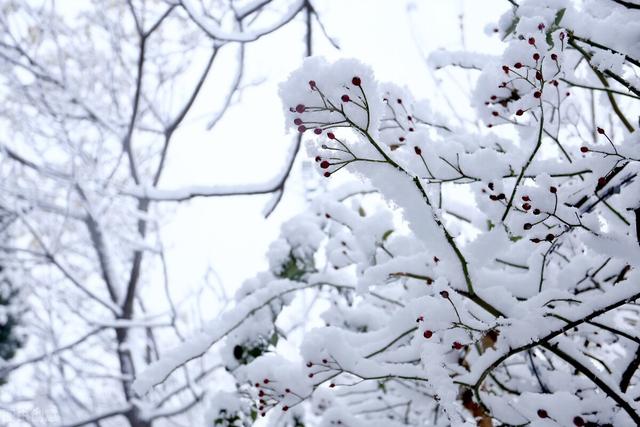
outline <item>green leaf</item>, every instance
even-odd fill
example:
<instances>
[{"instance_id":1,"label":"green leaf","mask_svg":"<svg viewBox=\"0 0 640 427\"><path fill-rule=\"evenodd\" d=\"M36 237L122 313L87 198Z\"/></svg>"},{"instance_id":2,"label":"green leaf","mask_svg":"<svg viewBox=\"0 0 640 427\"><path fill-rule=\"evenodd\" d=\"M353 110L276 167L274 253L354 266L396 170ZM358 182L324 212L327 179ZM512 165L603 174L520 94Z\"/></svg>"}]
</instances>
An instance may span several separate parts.
<instances>
[{"instance_id":1,"label":"green leaf","mask_svg":"<svg viewBox=\"0 0 640 427\"><path fill-rule=\"evenodd\" d=\"M559 27L561 20L562 20L566 10L566 8L563 8L557 11L554 21L554 26Z\"/></svg>"},{"instance_id":2,"label":"green leaf","mask_svg":"<svg viewBox=\"0 0 640 427\"><path fill-rule=\"evenodd\" d=\"M257 419L257 411L253 409L252 409L250 413L251 420L254 421Z\"/></svg>"},{"instance_id":3,"label":"green leaf","mask_svg":"<svg viewBox=\"0 0 640 427\"><path fill-rule=\"evenodd\" d=\"M279 337L277 333L275 332L271 335L270 342L274 347L277 346L278 341Z\"/></svg>"},{"instance_id":4,"label":"green leaf","mask_svg":"<svg viewBox=\"0 0 640 427\"><path fill-rule=\"evenodd\" d=\"M504 40L515 31L516 28L520 18L519 17L514 15L514 19L513 19L504 36L503 39Z\"/></svg>"},{"instance_id":5,"label":"green leaf","mask_svg":"<svg viewBox=\"0 0 640 427\"><path fill-rule=\"evenodd\" d=\"M382 236L382 241L386 241L388 237L392 234L394 230L389 230L385 232Z\"/></svg>"},{"instance_id":6,"label":"green leaf","mask_svg":"<svg viewBox=\"0 0 640 427\"><path fill-rule=\"evenodd\" d=\"M489 231L493 229L495 226L491 220L487 220L487 224L488 228Z\"/></svg>"}]
</instances>

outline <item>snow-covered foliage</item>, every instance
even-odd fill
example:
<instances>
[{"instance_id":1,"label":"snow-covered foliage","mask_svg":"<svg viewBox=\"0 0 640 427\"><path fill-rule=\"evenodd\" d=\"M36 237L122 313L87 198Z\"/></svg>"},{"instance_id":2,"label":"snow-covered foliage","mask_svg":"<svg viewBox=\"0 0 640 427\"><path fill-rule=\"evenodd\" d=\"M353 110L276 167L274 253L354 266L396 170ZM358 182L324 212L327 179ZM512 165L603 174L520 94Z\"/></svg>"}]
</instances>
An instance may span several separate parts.
<instances>
[{"instance_id":1,"label":"snow-covered foliage","mask_svg":"<svg viewBox=\"0 0 640 427\"><path fill-rule=\"evenodd\" d=\"M376 81L372 70L355 60L308 59L281 87L288 127L310 136L308 147L320 174L332 181L336 174L351 174L355 180L316 198L308 211L290 220L269 252L270 270L247 282L237 294L236 304L192 339L140 374L133 388L142 395L176 369L216 344L254 416L262 413L273 425L362 426L435 425L640 426L640 341L636 300L640 297L640 135L638 128L640 52L640 8L626 1L525 0L502 18L494 31L505 40L504 51L494 56L440 52L432 62L438 68L451 64L482 70L470 100L479 119L471 125L455 125L438 113L438 106L413 99L409 90ZM312 310L288 310L310 294L325 304L319 321ZM286 333L284 328L303 329L302 334Z\"/></svg>"}]
</instances>

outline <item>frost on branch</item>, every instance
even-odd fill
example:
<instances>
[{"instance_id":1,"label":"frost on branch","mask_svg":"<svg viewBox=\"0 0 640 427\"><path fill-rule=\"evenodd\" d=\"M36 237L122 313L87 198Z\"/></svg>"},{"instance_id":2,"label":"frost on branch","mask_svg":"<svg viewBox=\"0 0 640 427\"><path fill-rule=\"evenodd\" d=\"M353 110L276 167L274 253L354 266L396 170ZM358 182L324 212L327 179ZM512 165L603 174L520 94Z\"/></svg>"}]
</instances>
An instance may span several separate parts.
<instances>
[{"instance_id":1,"label":"frost on branch","mask_svg":"<svg viewBox=\"0 0 640 427\"><path fill-rule=\"evenodd\" d=\"M597 34L583 27L594 18L568 1L524 1L500 21L497 32L505 39L505 52L495 57L438 54L437 63L481 68L471 102L483 127L450 124L428 103L415 101L406 89L376 81L371 70L353 59L330 63L320 58L309 59L281 87L287 126L308 136L308 150L321 177L331 180L338 172L354 177L351 182L316 198L308 211L284 224L281 237L269 248L270 269L242 287L234 307L207 331L206 345L255 341L274 333L278 337L262 353L233 372L240 391L253 397L253 408L276 424L290 422L324 426L405 425L604 425L631 426L640 424L638 397L640 393L640 340L637 335L640 255L640 186L637 175L640 164L640 136L629 118L638 116L638 101L629 75L638 71L635 48L616 42L616 52L603 52ZM602 20L638 22L640 11L623 9L612 3L592 2ZM166 377L177 364L152 369L156 379L139 379L141 392ZM321 315L306 304L310 300L323 302ZM184 346L192 359L205 349L201 345L195 352Z\"/></svg>"}]
</instances>

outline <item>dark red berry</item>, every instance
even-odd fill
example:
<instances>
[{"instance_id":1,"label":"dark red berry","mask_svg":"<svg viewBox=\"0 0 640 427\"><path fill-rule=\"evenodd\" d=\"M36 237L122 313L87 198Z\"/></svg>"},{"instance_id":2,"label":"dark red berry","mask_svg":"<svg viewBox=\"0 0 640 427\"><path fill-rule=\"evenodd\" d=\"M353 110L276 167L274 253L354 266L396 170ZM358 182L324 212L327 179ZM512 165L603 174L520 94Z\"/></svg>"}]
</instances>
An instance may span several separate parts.
<instances>
[{"instance_id":1,"label":"dark red berry","mask_svg":"<svg viewBox=\"0 0 640 427\"><path fill-rule=\"evenodd\" d=\"M282 410L286 412L289 408L289 407L285 405L286 406L283 406Z\"/></svg>"},{"instance_id":2,"label":"dark red berry","mask_svg":"<svg viewBox=\"0 0 640 427\"><path fill-rule=\"evenodd\" d=\"M321 157L320 156L316 156L315 159L316 163L317 162L321 161Z\"/></svg>"},{"instance_id":3,"label":"dark red berry","mask_svg":"<svg viewBox=\"0 0 640 427\"><path fill-rule=\"evenodd\" d=\"M459 350L463 348L463 345L457 341L452 344L452 348L456 350Z\"/></svg>"},{"instance_id":4,"label":"dark red berry","mask_svg":"<svg viewBox=\"0 0 640 427\"><path fill-rule=\"evenodd\" d=\"M503 193L501 193L497 195L497 199L500 200L502 200L506 198L505 194Z\"/></svg>"},{"instance_id":5,"label":"dark red berry","mask_svg":"<svg viewBox=\"0 0 640 427\"><path fill-rule=\"evenodd\" d=\"M332 140L335 139L335 135L331 132L328 132L327 135L328 138Z\"/></svg>"},{"instance_id":6,"label":"dark red berry","mask_svg":"<svg viewBox=\"0 0 640 427\"><path fill-rule=\"evenodd\" d=\"M531 212L535 215L539 215L541 213L540 209L536 208Z\"/></svg>"},{"instance_id":7,"label":"dark red berry","mask_svg":"<svg viewBox=\"0 0 640 427\"><path fill-rule=\"evenodd\" d=\"M444 290L440 292L440 294L443 298L447 299L449 298L449 294L448 291Z\"/></svg>"},{"instance_id":8,"label":"dark red berry","mask_svg":"<svg viewBox=\"0 0 640 427\"><path fill-rule=\"evenodd\" d=\"M538 26L539 31L540 30L543 30L545 28L545 24L544 23L540 23Z\"/></svg>"},{"instance_id":9,"label":"dark red berry","mask_svg":"<svg viewBox=\"0 0 640 427\"><path fill-rule=\"evenodd\" d=\"M580 150L582 153L586 153L589 152L589 148L585 146L582 146L580 149Z\"/></svg>"},{"instance_id":10,"label":"dark red berry","mask_svg":"<svg viewBox=\"0 0 640 427\"><path fill-rule=\"evenodd\" d=\"M528 203L524 203L522 206L523 209L529 211L527 210L531 209L531 205Z\"/></svg>"},{"instance_id":11,"label":"dark red berry","mask_svg":"<svg viewBox=\"0 0 640 427\"><path fill-rule=\"evenodd\" d=\"M332 382L329 386L330 388L334 388L335 386L334 382L333 384Z\"/></svg>"},{"instance_id":12,"label":"dark red berry","mask_svg":"<svg viewBox=\"0 0 640 427\"><path fill-rule=\"evenodd\" d=\"M525 223L523 227L526 230L530 230L532 228L532 224L530 223Z\"/></svg>"},{"instance_id":13,"label":"dark red berry","mask_svg":"<svg viewBox=\"0 0 640 427\"><path fill-rule=\"evenodd\" d=\"M433 336L433 332L430 330L425 330L423 334L424 338L428 339L432 337Z\"/></svg>"},{"instance_id":14,"label":"dark red berry","mask_svg":"<svg viewBox=\"0 0 640 427\"><path fill-rule=\"evenodd\" d=\"M326 359L322 359L322 363L325 364L329 363L328 362L328 360Z\"/></svg>"},{"instance_id":15,"label":"dark red berry","mask_svg":"<svg viewBox=\"0 0 640 427\"><path fill-rule=\"evenodd\" d=\"M288 388L286 388L285 391L285 393L290 393L290 389Z\"/></svg>"},{"instance_id":16,"label":"dark red berry","mask_svg":"<svg viewBox=\"0 0 640 427\"><path fill-rule=\"evenodd\" d=\"M535 41L536 42L534 37L530 37L528 40L528 43L531 45L535 45Z\"/></svg>"},{"instance_id":17,"label":"dark red berry","mask_svg":"<svg viewBox=\"0 0 640 427\"><path fill-rule=\"evenodd\" d=\"M320 135L322 133L322 129L318 128L316 128L315 127L314 132L316 135Z\"/></svg>"},{"instance_id":18,"label":"dark red berry","mask_svg":"<svg viewBox=\"0 0 640 427\"><path fill-rule=\"evenodd\" d=\"M490 200L494 201L498 200L497 196L493 194L492 194L489 196Z\"/></svg>"},{"instance_id":19,"label":"dark red berry","mask_svg":"<svg viewBox=\"0 0 640 427\"><path fill-rule=\"evenodd\" d=\"M401 137L398 138L400 142L406 141L405 140L405 138L401 136Z\"/></svg>"},{"instance_id":20,"label":"dark red berry","mask_svg":"<svg viewBox=\"0 0 640 427\"><path fill-rule=\"evenodd\" d=\"M297 126L301 125L303 123L301 119L300 118L296 118L295 120L294 118L294 124Z\"/></svg>"},{"instance_id":21,"label":"dark red berry","mask_svg":"<svg viewBox=\"0 0 640 427\"><path fill-rule=\"evenodd\" d=\"M553 234L548 234L545 238L546 241L551 242L552 242L555 237Z\"/></svg>"},{"instance_id":22,"label":"dark red berry","mask_svg":"<svg viewBox=\"0 0 640 427\"><path fill-rule=\"evenodd\" d=\"M309 373L308 376L309 378L313 378L314 374L313 373Z\"/></svg>"},{"instance_id":23,"label":"dark red berry","mask_svg":"<svg viewBox=\"0 0 640 427\"><path fill-rule=\"evenodd\" d=\"M603 128L598 127L597 130L598 133L600 134L604 134L605 132Z\"/></svg>"},{"instance_id":24,"label":"dark red berry","mask_svg":"<svg viewBox=\"0 0 640 427\"><path fill-rule=\"evenodd\" d=\"M331 173L327 171L327 172L324 173L324 177L328 178L329 177L331 176Z\"/></svg>"},{"instance_id":25,"label":"dark red berry","mask_svg":"<svg viewBox=\"0 0 640 427\"><path fill-rule=\"evenodd\" d=\"M311 367L313 366L312 362L307 362L306 366L310 368Z\"/></svg>"},{"instance_id":26,"label":"dark red berry","mask_svg":"<svg viewBox=\"0 0 640 427\"><path fill-rule=\"evenodd\" d=\"M341 98L342 102L346 102L345 103L350 101L350 97L349 96L345 94L346 95L342 95Z\"/></svg>"},{"instance_id":27,"label":"dark red berry","mask_svg":"<svg viewBox=\"0 0 640 427\"><path fill-rule=\"evenodd\" d=\"M580 427L585 425L585 422L583 418L579 416L575 416L573 420L574 425Z\"/></svg>"},{"instance_id":28,"label":"dark red berry","mask_svg":"<svg viewBox=\"0 0 640 427\"><path fill-rule=\"evenodd\" d=\"M602 177L599 177L597 183L598 183L598 187L604 187L607 183L607 182L606 178Z\"/></svg>"},{"instance_id":29,"label":"dark red berry","mask_svg":"<svg viewBox=\"0 0 640 427\"><path fill-rule=\"evenodd\" d=\"M510 69L509 68L508 66L504 65L503 64L502 68L505 73L508 74Z\"/></svg>"},{"instance_id":30,"label":"dark red berry","mask_svg":"<svg viewBox=\"0 0 640 427\"><path fill-rule=\"evenodd\" d=\"M300 133L302 133L306 131L306 127L303 125L301 125L297 128Z\"/></svg>"},{"instance_id":31,"label":"dark red berry","mask_svg":"<svg viewBox=\"0 0 640 427\"><path fill-rule=\"evenodd\" d=\"M493 111L492 114L492 115L496 117L500 115L499 114L497 111Z\"/></svg>"},{"instance_id":32,"label":"dark red berry","mask_svg":"<svg viewBox=\"0 0 640 427\"><path fill-rule=\"evenodd\" d=\"M557 54L553 53L552 55L551 53L551 58L553 61L557 61L558 57Z\"/></svg>"},{"instance_id":33,"label":"dark red berry","mask_svg":"<svg viewBox=\"0 0 640 427\"><path fill-rule=\"evenodd\" d=\"M423 316L419 316L416 320L416 322L420 322L424 321L424 317Z\"/></svg>"},{"instance_id":34,"label":"dark red berry","mask_svg":"<svg viewBox=\"0 0 640 427\"><path fill-rule=\"evenodd\" d=\"M408 130L411 132L414 132L415 129L412 127L411 126Z\"/></svg>"},{"instance_id":35,"label":"dark red berry","mask_svg":"<svg viewBox=\"0 0 640 427\"><path fill-rule=\"evenodd\" d=\"M518 109L515 114L518 116L522 116L524 113L525 112L521 109Z\"/></svg>"},{"instance_id":36,"label":"dark red berry","mask_svg":"<svg viewBox=\"0 0 640 427\"><path fill-rule=\"evenodd\" d=\"M316 87L316 82L314 80L310 80L309 82L309 86L313 89L317 88Z\"/></svg>"},{"instance_id":37,"label":"dark red berry","mask_svg":"<svg viewBox=\"0 0 640 427\"><path fill-rule=\"evenodd\" d=\"M529 240L532 242L535 243L539 243L542 241L538 238L533 238Z\"/></svg>"},{"instance_id":38,"label":"dark red berry","mask_svg":"<svg viewBox=\"0 0 640 427\"><path fill-rule=\"evenodd\" d=\"M416 154L417 155L421 155L421 148L417 146L416 147L415 145L414 150Z\"/></svg>"},{"instance_id":39,"label":"dark red berry","mask_svg":"<svg viewBox=\"0 0 640 427\"><path fill-rule=\"evenodd\" d=\"M264 391L260 390L258 394L259 397L263 397L264 395Z\"/></svg>"},{"instance_id":40,"label":"dark red berry","mask_svg":"<svg viewBox=\"0 0 640 427\"><path fill-rule=\"evenodd\" d=\"M400 104L402 104L402 99L397 99L397 103Z\"/></svg>"},{"instance_id":41,"label":"dark red berry","mask_svg":"<svg viewBox=\"0 0 640 427\"><path fill-rule=\"evenodd\" d=\"M263 380L264 384L269 384L270 380L269 382L269 379L264 378L266 379Z\"/></svg>"},{"instance_id":42,"label":"dark red berry","mask_svg":"<svg viewBox=\"0 0 640 427\"><path fill-rule=\"evenodd\" d=\"M325 160L320 163L320 167L323 169L327 169L330 165L330 163L326 160Z\"/></svg>"},{"instance_id":43,"label":"dark red berry","mask_svg":"<svg viewBox=\"0 0 640 427\"><path fill-rule=\"evenodd\" d=\"M523 66L522 63L518 62L514 64L514 67L517 69L523 68L521 67Z\"/></svg>"},{"instance_id":44,"label":"dark red berry","mask_svg":"<svg viewBox=\"0 0 640 427\"><path fill-rule=\"evenodd\" d=\"M546 410L542 409L540 409L537 411L537 415L541 418L548 418L548 414Z\"/></svg>"},{"instance_id":45,"label":"dark red berry","mask_svg":"<svg viewBox=\"0 0 640 427\"><path fill-rule=\"evenodd\" d=\"M496 100L497 98L497 96L495 95L493 95L489 98L492 100Z\"/></svg>"},{"instance_id":46,"label":"dark red berry","mask_svg":"<svg viewBox=\"0 0 640 427\"><path fill-rule=\"evenodd\" d=\"M361 84L361 79L358 77L356 76L352 78L352 84L356 86L360 86Z\"/></svg>"},{"instance_id":47,"label":"dark red berry","mask_svg":"<svg viewBox=\"0 0 640 427\"><path fill-rule=\"evenodd\" d=\"M543 77L541 72L537 71L536 74L536 79L540 81L542 81Z\"/></svg>"},{"instance_id":48,"label":"dark red berry","mask_svg":"<svg viewBox=\"0 0 640 427\"><path fill-rule=\"evenodd\" d=\"M557 193L557 188L555 186L551 186L549 189L549 191L553 194Z\"/></svg>"},{"instance_id":49,"label":"dark red berry","mask_svg":"<svg viewBox=\"0 0 640 427\"><path fill-rule=\"evenodd\" d=\"M534 53L532 56L535 61L538 61L540 59L540 55L538 53Z\"/></svg>"},{"instance_id":50,"label":"dark red berry","mask_svg":"<svg viewBox=\"0 0 640 427\"><path fill-rule=\"evenodd\" d=\"M540 91L535 91L533 95L535 99L536 98L540 98L542 94L541 93Z\"/></svg>"},{"instance_id":51,"label":"dark red berry","mask_svg":"<svg viewBox=\"0 0 640 427\"><path fill-rule=\"evenodd\" d=\"M523 197L522 195L522 200L526 202L530 201L530 197L528 195L524 195Z\"/></svg>"},{"instance_id":52,"label":"dark red berry","mask_svg":"<svg viewBox=\"0 0 640 427\"><path fill-rule=\"evenodd\" d=\"M303 113L305 110L305 106L303 104L299 104L295 107L295 111L299 113Z\"/></svg>"}]
</instances>

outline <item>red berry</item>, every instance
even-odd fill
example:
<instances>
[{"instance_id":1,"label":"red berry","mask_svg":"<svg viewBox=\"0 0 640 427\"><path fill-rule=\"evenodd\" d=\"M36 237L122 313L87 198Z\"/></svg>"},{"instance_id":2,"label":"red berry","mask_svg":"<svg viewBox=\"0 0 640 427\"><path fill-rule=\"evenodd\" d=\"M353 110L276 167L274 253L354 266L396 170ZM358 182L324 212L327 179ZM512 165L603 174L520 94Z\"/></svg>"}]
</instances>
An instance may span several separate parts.
<instances>
[{"instance_id":1,"label":"red berry","mask_svg":"<svg viewBox=\"0 0 640 427\"><path fill-rule=\"evenodd\" d=\"M598 187L604 187L607 183L607 182L606 178L602 177L599 177L597 183L598 183Z\"/></svg>"},{"instance_id":2,"label":"red berry","mask_svg":"<svg viewBox=\"0 0 640 427\"><path fill-rule=\"evenodd\" d=\"M545 238L546 241L551 242L552 242L555 237L553 234L548 234Z\"/></svg>"},{"instance_id":3,"label":"red berry","mask_svg":"<svg viewBox=\"0 0 640 427\"><path fill-rule=\"evenodd\" d=\"M540 98L542 94L541 93L540 91L535 91L533 95L535 99L536 98Z\"/></svg>"},{"instance_id":4,"label":"red berry","mask_svg":"<svg viewBox=\"0 0 640 427\"><path fill-rule=\"evenodd\" d=\"M424 338L428 339L432 337L433 336L433 332L430 330L425 330L423 334Z\"/></svg>"},{"instance_id":5,"label":"red berry","mask_svg":"<svg viewBox=\"0 0 640 427\"><path fill-rule=\"evenodd\" d=\"M406 141L405 140L405 138L401 136L401 137L398 138L400 142Z\"/></svg>"},{"instance_id":6,"label":"red berry","mask_svg":"<svg viewBox=\"0 0 640 427\"><path fill-rule=\"evenodd\" d=\"M564 40L565 36L565 33L563 32L561 32L559 36L560 40Z\"/></svg>"},{"instance_id":7,"label":"red berry","mask_svg":"<svg viewBox=\"0 0 640 427\"><path fill-rule=\"evenodd\" d=\"M452 348L456 350L459 350L463 348L463 345L457 341L452 344Z\"/></svg>"},{"instance_id":8,"label":"red berry","mask_svg":"<svg viewBox=\"0 0 640 427\"><path fill-rule=\"evenodd\" d=\"M553 53L552 55L551 53L551 58L553 61L557 61L558 57L557 54Z\"/></svg>"},{"instance_id":9,"label":"red berry","mask_svg":"<svg viewBox=\"0 0 640 427\"><path fill-rule=\"evenodd\" d=\"M548 418L548 414L546 410L542 409L540 409L537 411L537 415L541 418Z\"/></svg>"},{"instance_id":10,"label":"red berry","mask_svg":"<svg viewBox=\"0 0 640 427\"><path fill-rule=\"evenodd\" d=\"M416 154L417 155L421 155L421 148L417 146L416 147L415 145L414 150Z\"/></svg>"},{"instance_id":11,"label":"red berry","mask_svg":"<svg viewBox=\"0 0 640 427\"><path fill-rule=\"evenodd\" d=\"M316 128L315 127L314 132L316 135L320 135L322 133L322 129L318 128Z\"/></svg>"},{"instance_id":12,"label":"red berry","mask_svg":"<svg viewBox=\"0 0 640 427\"><path fill-rule=\"evenodd\" d=\"M525 112L521 109L518 109L515 114L518 116L522 116L524 113Z\"/></svg>"},{"instance_id":13,"label":"red berry","mask_svg":"<svg viewBox=\"0 0 640 427\"><path fill-rule=\"evenodd\" d=\"M518 62L514 64L514 67L517 69L523 68L521 67L523 66L522 63Z\"/></svg>"},{"instance_id":14,"label":"red berry","mask_svg":"<svg viewBox=\"0 0 640 427\"><path fill-rule=\"evenodd\" d=\"M504 65L503 64L502 68L505 73L508 74L510 69L509 68L508 66Z\"/></svg>"},{"instance_id":15,"label":"red berry","mask_svg":"<svg viewBox=\"0 0 640 427\"><path fill-rule=\"evenodd\" d=\"M538 53L534 53L532 56L535 61L538 61L540 59L540 55Z\"/></svg>"},{"instance_id":16,"label":"red berry","mask_svg":"<svg viewBox=\"0 0 640 427\"><path fill-rule=\"evenodd\" d=\"M545 28L545 24L544 23L540 23L538 26L539 31L540 30L543 30Z\"/></svg>"},{"instance_id":17,"label":"red berry","mask_svg":"<svg viewBox=\"0 0 640 427\"><path fill-rule=\"evenodd\" d=\"M309 86L313 89L317 88L316 87L316 82L314 80L310 80L309 82Z\"/></svg>"},{"instance_id":18,"label":"red berry","mask_svg":"<svg viewBox=\"0 0 640 427\"><path fill-rule=\"evenodd\" d=\"M580 150L582 153L586 153L589 152L589 148L585 146L582 146L580 149Z\"/></svg>"},{"instance_id":19,"label":"red berry","mask_svg":"<svg viewBox=\"0 0 640 427\"><path fill-rule=\"evenodd\" d=\"M536 79L540 81L542 81L543 77L541 72L537 71L536 74Z\"/></svg>"},{"instance_id":20,"label":"red berry","mask_svg":"<svg viewBox=\"0 0 640 427\"><path fill-rule=\"evenodd\" d=\"M349 96L345 94L346 95L342 95L341 98L342 102L346 102L345 103L350 101L350 100Z\"/></svg>"},{"instance_id":21,"label":"red berry","mask_svg":"<svg viewBox=\"0 0 640 427\"><path fill-rule=\"evenodd\" d=\"M330 165L330 163L326 160L325 160L320 163L320 167L323 169L327 169Z\"/></svg>"},{"instance_id":22,"label":"red berry","mask_svg":"<svg viewBox=\"0 0 640 427\"><path fill-rule=\"evenodd\" d=\"M437 264L440 260L438 257L434 256L433 259L433 261Z\"/></svg>"},{"instance_id":23,"label":"red berry","mask_svg":"<svg viewBox=\"0 0 640 427\"><path fill-rule=\"evenodd\" d=\"M503 193L501 193L497 195L497 199L500 200L502 200L506 198L505 194Z\"/></svg>"},{"instance_id":24,"label":"red berry","mask_svg":"<svg viewBox=\"0 0 640 427\"><path fill-rule=\"evenodd\" d=\"M449 294L448 291L444 290L440 292L440 294L443 298L447 299L449 298Z\"/></svg>"},{"instance_id":25,"label":"red berry","mask_svg":"<svg viewBox=\"0 0 640 427\"><path fill-rule=\"evenodd\" d=\"M352 84L356 86L360 86L361 84L361 79L358 77L356 76L352 78Z\"/></svg>"},{"instance_id":26,"label":"red berry","mask_svg":"<svg viewBox=\"0 0 640 427\"><path fill-rule=\"evenodd\" d=\"M320 156L316 156L315 159L316 162L318 162L322 159L321 158Z\"/></svg>"},{"instance_id":27,"label":"red berry","mask_svg":"<svg viewBox=\"0 0 640 427\"><path fill-rule=\"evenodd\" d=\"M402 99L397 99L397 103L400 104L402 104Z\"/></svg>"},{"instance_id":28,"label":"red berry","mask_svg":"<svg viewBox=\"0 0 640 427\"><path fill-rule=\"evenodd\" d=\"M260 390L258 394L259 397L263 397L264 395L264 391Z\"/></svg>"},{"instance_id":29,"label":"red berry","mask_svg":"<svg viewBox=\"0 0 640 427\"><path fill-rule=\"evenodd\" d=\"M309 378L313 378L314 374L313 373L309 373L308 376Z\"/></svg>"},{"instance_id":30,"label":"red berry","mask_svg":"<svg viewBox=\"0 0 640 427\"><path fill-rule=\"evenodd\" d=\"M269 384L270 380L269 382L269 379L264 378L266 379L263 380L264 384Z\"/></svg>"},{"instance_id":31,"label":"red berry","mask_svg":"<svg viewBox=\"0 0 640 427\"><path fill-rule=\"evenodd\" d=\"M255 387L258 388L260 387L260 384L259 383L255 383Z\"/></svg>"},{"instance_id":32,"label":"red berry","mask_svg":"<svg viewBox=\"0 0 640 427\"><path fill-rule=\"evenodd\" d=\"M416 322L420 322L424 321L424 317L423 316L419 316L416 321Z\"/></svg>"},{"instance_id":33,"label":"red berry","mask_svg":"<svg viewBox=\"0 0 640 427\"><path fill-rule=\"evenodd\" d=\"M334 382L333 384L332 382L329 386L330 388L334 388L335 386Z\"/></svg>"},{"instance_id":34,"label":"red berry","mask_svg":"<svg viewBox=\"0 0 640 427\"><path fill-rule=\"evenodd\" d=\"M297 126L301 125L303 123L301 119L300 118L296 118L295 120L294 118L294 124Z\"/></svg>"},{"instance_id":35,"label":"red berry","mask_svg":"<svg viewBox=\"0 0 640 427\"><path fill-rule=\"evenodd\" d=\"M327 135L328 138L332 140L335 139L335 135L331 132L328 132Z\"/></svg>"},{"instance_id":36,"label":"red berry","mask_svg":"<svg viewBox=\"0 0 640 427\"><path fill-rule=\"evenodd\" d=\"M573 420L574 425L580 427L585 425L585 422L583 418L579 416L575 416Z\"/></svg>"},{"instance_id":37,"label":"red berry","mask_svg":"<svg viewBox=\"0 0 640 427\"><path fill-rule=\"evenodd\" d=\"M301 125L297 128L300 133L304 133L306 131L306 127L303 125Z\"/></svg>"},{"instance_id":38,"label":"red berry","mask_svg":"<svg viewBox=\"0 0 640 427\"><path fill-rule=\"evenodd\" d=\"M409 121L413 121L412 117L411 116L407 116L407 120Z\"/></svg>"},{"instance_id":39,"label":"red berry","mask_svg":"<svg viewBox=\"0 0 640 427\"><path fill-rule=\"evenodd\" d=\"M604 134L605 132L603 128L598 127L597 130L598 133L600 134Z\"/></svg>"},{"instance_id":40,"label":"red berry","mask_svg":"<svg viewBox=\"0 0 640 427\"><path fill-rule=\"evenodd\" d=\"M526 230L530 230L532 228L532 224L530 223L525 223L523 227Z\"/></svg>"},{"instance_id":41,"label":"red berry","mask_svg":"<svg viewBox=\"0 0 640 427\"><path fill-rule=\"evenodd\" d=\"M560 86L559 85L559 82L556 80L552 80L551 83L552 84L556 87Z\"/></svg>"},{"instance_id":42,"label":"red berry","mask_svg":"<svg viewBox=\"0 0 640 427\"><path fill-rule=\"evenodd\" d=\"M497 96L495 95L493 95L489 98L492 100L496 100L497 98Z\"/></svg>"},{"instance_id":43,"label":"red berry","mask_svg":"<svg viewBox=\"0 0 640 427\"><path fill-rule=\"evenodd\" d=\"M536 42L534 37L530 37L528 40L528 43L531 45L535 45L535 41Z\"/></svg>"},{"instance_id":44,"label":"red berry","mask_svg":"<svg viewBox=\"0 0 640 427\"><path fill-rule=\"evenodd\" d=\"M415 129L412 127L411 126L408 130L411 132L414 132Z\"/></svg>"},{"instance_id":45,"label":"red berry","mask_svg":"<svg viewBox=\"0 0 640 427\"><path fill-rule=\"evenodd\" d=\"M539 243L542 241L538 238L533 238L529 240L532 242L535 243Z\"/></svg>"},{"instance_id":46,"label":"red berry","mask_svg":"<svg viewBox=\"0 0 640 427\"><path fill-rule=\"evenodd\" d=\"M536 208L531 212L535 215L539 215L541 213L540 209Z\"/></svg>"},{"instance_id":47,"label":"red berry","mask_svg":"<svg viewBox=\"0 0 640 427\"><path fill-rule=\"evenodd\" d=\"M329 177L331 176L331 173L327 171L327 172L324 173L324 177L328 178Z\"/></svg>"},{"instance_id":48,"label":"red berry","mask_svg":"<svg viewBox=\"0 0 640 427\"><path fill-rule=\"evenodd\" d=\"M499 114L497 111L493 111L492 114L492 115L496 117L500 115Z\"/></svg>"},{"instance_id":49,"label":"red berry","mask_svg":"<svg viewBox=\"0 0 640 427\"><path fill-rule=\"evenodd\" d=\"M290 393L290 389L288 388L286 388L285 391L285 393Z\"/></svg>"},{"instance_id":50,"label":"red berry","mask_svg":"<svg viewBox=\"0 0 640 427\"><path fill-rule=\"evenodd\" d=\"M527 211L530 209L531 209L531 205L528 203L524 203L522 206L523 209Z\"/></svg>"},{"instance_id":51,"label":"red berry","mask_svg":"<svg viewBox=\"0 0 640 427\"><path fill-rule=\"evenodd\" d=\"M493 126L493 124L488 124L487 126L488 128L492 128Z\"/></svg>"},{"instance_id":52,"label":"red berry","mask_svg":"<svg viewBox=\"0 0 640 427\"><path fill-rule=\"evenodd\" d=\"M303 104L299 104L295 107L295 111L299 113L303 113L305 110L305 106Z\"/></svg>"},{"instance_id":53,"label":"red berry","mask_svg":"<svg viewBox=\"0 0 640 427\"><path fill-rule=\"evenodd\" d=\"M523 197L522 195L522 200L526 202L530 201L530 197L528 195L524 195Z\"/></svg>"},{"instance_id":54,"label":"red berry","mask_svg":"<svg viewBox=\"0 0 640 427\"><path fill-rule=\"evenodd\" d=\"M310 368L310 366L311 368L313 364L311 363L313 362L307 362L306 366Z\"/></svg>"},{"instance_id":55,"label":"red berry","mask_svg":"<svg viewBox=\"0 0 640 427\"><path fill-rule=\"evenodd\" d=\"M289 408L289 407L285 405L286 406L283 406L282 410L286 412Z\"/></svg>"},{"instance_id":56,"label":"red berry","mask_svg":"<svg viewBox=\"0 0 640 427\"><path fill-rule=\"evenodd\" d=\"M557 188L555 186L551 186L549 189L549 191L553 194L557 193Z\"/></svg>"}]
</instances>

